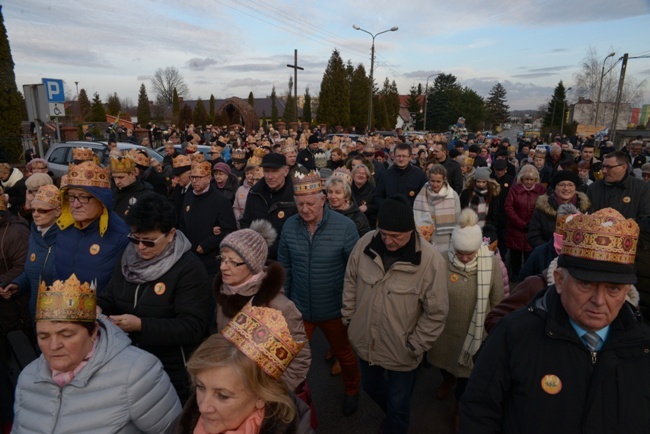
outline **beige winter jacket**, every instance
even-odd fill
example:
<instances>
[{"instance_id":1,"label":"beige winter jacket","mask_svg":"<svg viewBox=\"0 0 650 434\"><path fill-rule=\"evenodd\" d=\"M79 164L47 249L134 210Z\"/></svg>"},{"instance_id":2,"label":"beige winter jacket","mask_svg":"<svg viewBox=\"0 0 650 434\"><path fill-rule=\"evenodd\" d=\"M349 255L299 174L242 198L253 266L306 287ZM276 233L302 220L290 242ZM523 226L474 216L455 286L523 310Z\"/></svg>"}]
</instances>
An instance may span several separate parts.
<instances>
[{"instance_id":1,"label":"beige winter jacket","mask_svg":"<svg viewBox=\"0 0 650 434\"><path fill-rule=\"evenodd\" d=\"M349 258L344 282L342 315L344 324L349 325L348 332L349 339L359 357L371 364L395 371L410 371L418 366L423 355L442 332L445 325L448 308L446 263L438 251L418 235L415 245L415 254L408 261L398 260L386 271L376 245L381 242L377 231L371 231L359 240Z\"/></svg>"}]
</instances>

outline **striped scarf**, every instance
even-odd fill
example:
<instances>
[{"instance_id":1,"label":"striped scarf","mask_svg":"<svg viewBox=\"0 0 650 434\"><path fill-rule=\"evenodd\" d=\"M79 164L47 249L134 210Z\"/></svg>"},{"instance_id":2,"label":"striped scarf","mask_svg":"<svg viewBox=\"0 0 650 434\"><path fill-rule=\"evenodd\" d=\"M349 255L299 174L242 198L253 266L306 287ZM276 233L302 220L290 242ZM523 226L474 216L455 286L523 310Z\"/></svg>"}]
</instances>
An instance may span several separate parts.
<instances>
[{"instance_id":1,"label":"striped scarf","mask_svg":"<svg viewBox=\"0 0 650 434\"><path fill-rule=\"evenodd\" d=\"M484 323L488 307L491 286L493 255L486 245L481 245L475 258L467 264L464 264L457 259L453 250L448 251L449 259L454 266L467 272L477 270L477 300L473 314L458 362L460 365L473 368L473 357L481 346L484 329Z\"/></svg>"},{"instance_id":2,"label":"striped scarf","mask_svg":"<svg viewBox=\"0 0 650 434\"><path fill-rule=\"evenodd\" d=\"M438 193L434 193L427 182L415 199L413 207L414 213L414 218L417 226L429 224L435 225L435 235L450 235L455 227L457 214L456 204L453 190L445 183Z\"/></svg>"}]
</instances>

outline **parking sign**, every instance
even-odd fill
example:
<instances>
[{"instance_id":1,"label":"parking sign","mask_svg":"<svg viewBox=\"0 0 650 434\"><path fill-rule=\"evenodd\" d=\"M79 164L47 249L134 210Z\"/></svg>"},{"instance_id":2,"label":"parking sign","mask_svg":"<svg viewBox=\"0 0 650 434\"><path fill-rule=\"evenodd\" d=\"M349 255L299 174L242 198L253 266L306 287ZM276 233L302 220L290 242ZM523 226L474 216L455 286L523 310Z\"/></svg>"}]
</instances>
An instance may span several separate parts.
<instances>
[{"instance_id":1,"label":"parking sign","mask_svg":"<svg viewBox=\"0 0 650 434\"><path fill-rule=\"evenodd\" d=\"M65 116L65 107L64 109L65 97L63 84L63 80L55 79L43 78L42 81L45 86L46 94L50 109L49 113L51 117L56 117Z\"/></svg>"}]
</instances>

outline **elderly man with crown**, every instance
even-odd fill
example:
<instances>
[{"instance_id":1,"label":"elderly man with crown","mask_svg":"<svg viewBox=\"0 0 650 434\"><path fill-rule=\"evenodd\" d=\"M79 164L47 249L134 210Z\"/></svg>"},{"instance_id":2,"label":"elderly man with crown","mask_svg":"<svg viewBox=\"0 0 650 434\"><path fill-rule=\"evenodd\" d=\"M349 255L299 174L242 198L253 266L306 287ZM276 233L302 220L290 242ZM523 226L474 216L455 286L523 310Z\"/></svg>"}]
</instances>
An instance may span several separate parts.
<instances>
[{"instance_id":1,"label":"elderly man with crown","mask_svg":"<svg viewBox=\"0 0 650 434\"><path fill-rule=\"evenodd\" d=\"M85 161L78 164L70 164L66 185L61 189L61 215L56 222L60 229L56 242L57 254L55 260L55 277L65 280L74 273L83 281L97 280L97 290L101 293L109 280L117 259L128 243L127 236L129 229L120 216L114 212L110 184L110 170L99 166L92 161Z\"/></svg>"},{"instance_id":2,"label":"elderly man with crown","mask_svg":"<svg viewBox=\"0 0 650 434\"><path fill-rule=\"evenodd\" d=\"M650 433L650 419L647 414L650 407L650 335L637 309L625 299L636 280L634 263L639 233L638 224L610 208L605 208L591 215L576 215L564 225L565 235L554 276L555 283L538 293L526 308L507 315L490 333L480 353L461 402L460 432L476 434L487 433Z\"/></svg>"},{"instance_id":3,"label":"elderly man with crown","mask_svg":"<svg viewBox=\"0 0 650 434\"><path fill-rule=\"evenodd\" d=\"M114 210L119 216L123 218L127 215L129 210L137 201L142 196L153 191L152 186L138 178L133 151L129 151L120 157L115 156L111 156L111 175L114 183L117 188L113 194L113 200Z\"/></svg>"},{"instance_id":4,"label":"elderly man with crown","mask_svg":"<svg viewBox=\"0 0 650 434\"><path fill-rule=\"evenodd\" d=\"M20 375L16 391L14 408L15 414L12 434L48 432L67 433L160 433L169 427L181 410L180 402L159 360L154 356L132 345L128 336L103 316L96 318L96 287L94 282L81 282L74 273L66 280L55 281L50 287L42 281L38 291L36 307L36 327L38 344L42 352L40 357L27 366Z\"/></svg>"}]
</instances>

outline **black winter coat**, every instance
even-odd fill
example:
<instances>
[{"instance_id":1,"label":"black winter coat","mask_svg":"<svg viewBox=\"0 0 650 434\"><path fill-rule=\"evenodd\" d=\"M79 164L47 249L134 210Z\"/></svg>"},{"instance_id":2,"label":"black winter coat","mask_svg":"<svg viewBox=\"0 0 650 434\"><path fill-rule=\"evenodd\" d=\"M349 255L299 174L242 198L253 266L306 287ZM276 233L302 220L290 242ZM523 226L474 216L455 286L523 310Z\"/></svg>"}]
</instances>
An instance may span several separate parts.
<instances>
[{"instance_id":1,"label":"black winter coat","mask_svg":"<svg viewBox=\"0 0 650 434\"><path fill-rule=\"evenodd\" d=\"M333 210L349 218L354 222L360 237L361 237L371 230L369 224L368 220L362 211L361 212L356 204L352 203L348 209L344 210Z\"/></svg>"},{"instance_id":2,"label":"black winter coat","mask_svg":"<svg viewBox=\"0 0 650 434\"><path fill-rule=\"evenodd\" d=\"M135 204L140 197L145 194L154 192L154 191L151 185L140 180L141 179L136 179L134 183L122 189L116 189L113 195L113 211L124 219L130 207Z\"/></svg>"},{"instance_id":3,"label":"black winter coat","mask_svg":"<svg viewBox=\"0 0 650 434\"><path fill-rule=\"evenodd\" d=\"M400 169L395 165L384 171L379 179L377 183L374 200L378 210L386 198L399 194L403 194L408 200L412 208L415 198L428 179L424 172L419 168L409 164L406 168Z\"/></svg>"},{"instance_id":4,"label":"black winter coat","mask_svg":"<svg viewBox=\"0 0 650 434\"><path fill-rule=\"evenodd\" d=\"M352 195L357 206L366 205L367 209L365 215L368 220L370 228L375 228L378 208L374 201L375 187L370 180L360 188L356 186L353 182L351 186L352 191Z\"/></svg>"},{"instance_id":5,"label":"black winter coat","mask_svg":"<svg viewBox=\"0 0 650 434\"><path fill-rule=\"evenodd\" d=\"M188 398L190 384L185 368L185 363L204 338L208 336L208 327L214 304L212 292L205 267L192 252L188 251L164 274L154 281L141 284L129 283L124 277L121 267L121 257L117 262L110 280L97 302L105 315L133 314L142 320L142 331L128 333L133 344L151 353L160 359L182 402Z\"/></svg>"},{"instance_id":6,"label":"black winter coat","mask_svg":"<svg viewBox=\"0 0 650 434\"><path fill-rule=\"evenodd\" d=\"M483 434L491 433L562 434L591 433L650 433L650 396L646 392L650 387L650 338L649 331L631 305L626 302L610 326L608 338L599 352L590 352L572 327L554 285L537 295L526 308L507 315L490 333L479 355L461 402L460 433Z\"/></svg>"},{"instance_id":7,"label":"black winter coat","mask_svg":"<svg viewBox=\"0 0 650 434\"><path fill-rule=\"evenodd\" d=\"M557 212L559 206L555 199L553 193L540 196L537 200L535 206L536 207L530 220L528 230L528 241L533 248L544 244L552 239L556 224ZM577 191L577 199L576 206L581 213L586 213L590 208L591 203L586 194Z\"/></svg>"}]
</instances>

